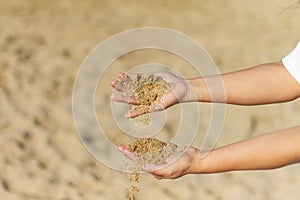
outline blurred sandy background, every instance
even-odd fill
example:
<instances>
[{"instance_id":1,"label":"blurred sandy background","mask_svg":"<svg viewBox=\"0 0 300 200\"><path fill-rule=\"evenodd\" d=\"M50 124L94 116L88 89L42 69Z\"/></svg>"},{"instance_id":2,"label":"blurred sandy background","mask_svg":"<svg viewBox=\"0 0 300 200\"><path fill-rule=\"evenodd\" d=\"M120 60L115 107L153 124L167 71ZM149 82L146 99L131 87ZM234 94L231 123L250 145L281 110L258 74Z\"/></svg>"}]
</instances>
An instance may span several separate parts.
<instances>
[{"instance_id":1,"label":"blurred sandy background","mask_svg":"<svg viewBox=\"0 0 300 200\"><path fill-rule=\"evenodd\" d=\"M300 35L300 9L285 9L295 7L297 0L271 0L185 1L172 1L168 0L158 1L134 0L123 1L119 0L106 1L54 0L44 1L40 0L8 1L0 0L0 178L0 199L13 200L33 200L37 199L54 200L100 199L107 200L122 199L127 183L120 172L111 169L94 160L86 151L78 138L73 122L71 105L73 84L78 70L86 55L100 42L112 35L131 28L154 26L169 28L180 31L192 37L206 48L222 72L226 72L261 63L279 60L296 45ZM250 199L269 200L281 199L296 200L300 195L300 166L296 165L277 170L267 171L235 172L211 175L190 175L177 180L168 180L158 181L148 175L144 175L139 186L141 190L137 199L146 200L154 199L173 200L224 200ZM246 107L228 106L224 131L217 145L221 146L254 135L277 129L299 124L300 101L289 103L256 107ZM129 70L131 66L151 61L180 66L181 62L150 52L117 60L116 67L105 75L104 83L113 78L119 70ZM97 106L107 104L111 89L107 83L97 102ZM118 132L111 121L106 122L113 131ZM105 112L99 111L99 116L106 116ZM208 123L204 117L202 124ZM169 127L170 135L173 127Z\"/></svg>"}]
</instances>

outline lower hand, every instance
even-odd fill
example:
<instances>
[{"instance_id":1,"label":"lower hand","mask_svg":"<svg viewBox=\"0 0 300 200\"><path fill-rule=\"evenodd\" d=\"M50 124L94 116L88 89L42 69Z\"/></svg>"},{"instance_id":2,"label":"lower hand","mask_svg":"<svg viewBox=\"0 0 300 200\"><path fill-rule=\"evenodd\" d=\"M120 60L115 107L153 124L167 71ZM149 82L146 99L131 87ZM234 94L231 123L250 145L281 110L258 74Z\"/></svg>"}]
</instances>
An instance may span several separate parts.
<instances>
[{"instance_id":1,"label":"lower hand","mask_svg":"<svg viewBox=\"0 0 300 200\"><path fill-rule=\"evenodd\" d=\"M163 165L157 165L147 164L141 169L153 175L155 178L160 179L175 179L191 173L195 173L196 166L196 162L199 158L199 150L195 148L190 146L191 147L187 147L179 158L175 156L167 159L165 164ZM129 151L122 146L118 148L123 154L129 158L134 161L137 161L137 159L134 154L134 153Z\"/></svg>"}]
</instances>

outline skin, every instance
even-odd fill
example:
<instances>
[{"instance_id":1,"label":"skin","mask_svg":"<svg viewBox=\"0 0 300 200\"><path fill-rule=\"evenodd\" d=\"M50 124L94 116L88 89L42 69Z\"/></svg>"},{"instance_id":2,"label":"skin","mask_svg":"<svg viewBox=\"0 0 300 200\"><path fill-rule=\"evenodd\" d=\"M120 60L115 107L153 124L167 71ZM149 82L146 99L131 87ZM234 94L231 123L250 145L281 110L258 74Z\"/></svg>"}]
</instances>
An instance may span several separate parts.
<instances>
[{"instance_id":1,"label":"skin","mask_svg":"<svg viewBox=\"0 0 300 200\"><path fill-rule=\"evenodd\" d=\"M156 75L162 76L166 82L176 84L171 92L163 97L154 107L158 108L150 111L158 111L169 107L178 103L199 101L197 102L215 102L232 104L237 105L257 105L286 102L291 101L300 97L300 85L290 74L283 65L281 61L277 62L269 63L259 65L242 70L224 74L220 76L201 77L190 79L183 79L178 77L173 74L165 72L158 72ZM240 170L261 170L278 168L300 162L300 126L296 126L285 129L263 134L259 136L244 140L219 148L213 150L202 159L199 159L200 151L193 147L186 147L183 155L174 162L170 159L164 167L147 165L143 169L159 179L173 179L178 178L187 174L204 174ZM112 95L111 100L120 102L136 104L136 100L128 97ZM120 145L119 150L126 156L134 160L134 154ZM125 92L117 80L113 80L111 84L117 91ZM220 78L222 80L225 92L220 90L218 85L213 85ZM120 73L117 78L127 81L130 80L130 76ZM127 113L127 117L132 118L145 113ZM208 88L206 83L210 83L210 88ZM214 91L213 96L209 91Z\"/></svg>"}]
</instances>

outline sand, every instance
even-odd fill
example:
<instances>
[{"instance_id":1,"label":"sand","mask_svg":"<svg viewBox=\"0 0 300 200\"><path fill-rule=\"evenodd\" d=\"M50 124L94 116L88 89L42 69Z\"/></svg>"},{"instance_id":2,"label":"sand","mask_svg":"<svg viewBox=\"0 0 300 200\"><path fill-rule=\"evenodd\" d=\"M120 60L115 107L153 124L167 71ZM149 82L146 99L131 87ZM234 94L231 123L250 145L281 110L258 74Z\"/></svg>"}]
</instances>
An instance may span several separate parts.
<instances>
[{"instance_id":1,"label":"sand","mask_svg":"<svg viewBox=\"0 0 300 200\"><path fill-rule=\"evenodd\" d=\"M122 178L122 174L96 161L85 149L77 136L72 117L72 90L77 71L87 54L99 43L112 35L131 28L150 26L156 26L174 29L185 33L203 45L210 54L222 72L228 72L261 63L279 60L294 47L299 39L300 28L299 23L300 9L283 9L297 2L290 0L280 0L242 1L238 0L220 1L129 1L125 3L119 0L103 1L56 0L52 1L8 1L0 0L0 150L0 199L13 200L32 200L39 199L52 200L83 199L112 200L121 199L128 182ZM179 199L232 200L249 199L264 200L299 199L300 169L299 164L277 170L263 171L236 172L211 175L189 175L178 180L166 181L159 181L148 175L143 175L138 199L148 200L153 199L175 200ZM299 100L287 104L251 107L228 106L225 124L222 135L216 146L220 146L262 133L299 124L300 104ZM108 82L115 78L118 72L130 70L133 66L153 62L160 63L174 67L177 71L188 77L192 77L196 75L187 62L169 53L147 50L140 52L134 52L123 57L112 63L112 67L105 73L96 96L97 115L109 137L117 145L131 140L116 127L110 114L110 103L108 98L112 91ZM169 139L176 132L178 108L169 108L167 124L162 131L169 135L160 136ZM206 104L200 104L201 116L199 135L194 144L198 145L210 119L210 107Z\"/></svg>"},{"instance_id":2,"label":"sand","mask_svg":"<svg viewBox=\"0 0 300 200\"><path fill-rule=\"evenodd\" d=\"M129 186L125 192L127 199L132 200L136 199L139 191L137 184L140 182L141 177L142 167L150 164L158 167L167 164L167 159L177 155L179 156L182 151L177 145L167 142L161 141L155 138L151 137L152 138L142 138L133 140L124 146L135 155L136 163L133 167L127 169L132 172L126 176L128 181Z\"/></svg>"},{"instance_id":3,"label":"sand","mask_svg":"<svg viewBox=\"0 0 300 200\"><path fill-rule=\"evenodd\" d=\"M140 181L141 177L142 167L146 165L153 165L158 167L166 164L170 164L172 163L167 163L167 159L176 156L180 156L180 153L182 153L183 148L178 147L177 145L169 142L164 142L152 137L148 138L142 138L130 141L129 143L125 145L125 148L134 153L136 160L136 164L133 169L127 169L133 171L127 177L130 184L130 187L126 189L126 195L128 199L133 200L137 198L137 193L141 190L139 190L137 185Z\"/></svg>"},{"instance_id":4,"label":"sand","mask_svg":"<svg viewBox=\"0 0 300 200\"><path fill-rule=\"evenodd\" d=\"M136 101L136 105L131 105L130 113L141 113L133 119L134 124L139 126L144 127L150 124L152 120L149 114L154 108L159 106L161 102L160 101L163 96L166 95L172 91L173 86L165 81L162 77L151 74L143 73L137 73L139 74L130 75L124 80L117 80L118 84L122 87L124 91L117 92L115 89L112 93L118 93L114 95L126 96L124 97L130 97Z\"/></svg>"}]
</instances>

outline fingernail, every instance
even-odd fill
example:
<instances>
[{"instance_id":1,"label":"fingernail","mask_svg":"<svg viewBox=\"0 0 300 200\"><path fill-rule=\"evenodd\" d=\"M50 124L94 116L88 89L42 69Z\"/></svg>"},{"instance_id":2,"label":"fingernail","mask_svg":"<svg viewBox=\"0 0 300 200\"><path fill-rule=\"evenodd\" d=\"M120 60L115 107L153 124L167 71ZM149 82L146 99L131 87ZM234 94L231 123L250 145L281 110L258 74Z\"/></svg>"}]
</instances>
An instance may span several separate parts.
<instances>
[{"instance_id":1,"label":"fingernail","mask_svg":"<svg viewBox=\"0 0 300 200\"><path fill-rule=\"evenodd\" d=\"M126 113L125 116L126 119L130 119L131 117L131 113Z\"/></svg>"},{"instance_id":2,"label":"fingernail","mask_svg":"<svg viewBox=\"0 0 300 200\"><path fill-rule=\"evenodd\" d=\"M118 147L119 151L120 151L124 154L127 155L132 153L132 152L128 150L123 146L122 145Z\"/></svg>"},{"instance_id":3,"label":"fingernail","mask_svg":"<svg viewBox=\"0 0 300 200\"><path fill-rule=\"evenodd\" d=\"M142 170L144 171L148 171L148 168L146 166L142 166Z\"/></svg>"},{"instance_id":4,"label":"fingernail","mask_svg":"<svg viewBox=\"0 0 300 200\"><path fill-rule=\"evenodd\" d=\"M122 72L118 74L118 77L121 78L124 76L124 73Z\"/></svg>"}]
</instances>

